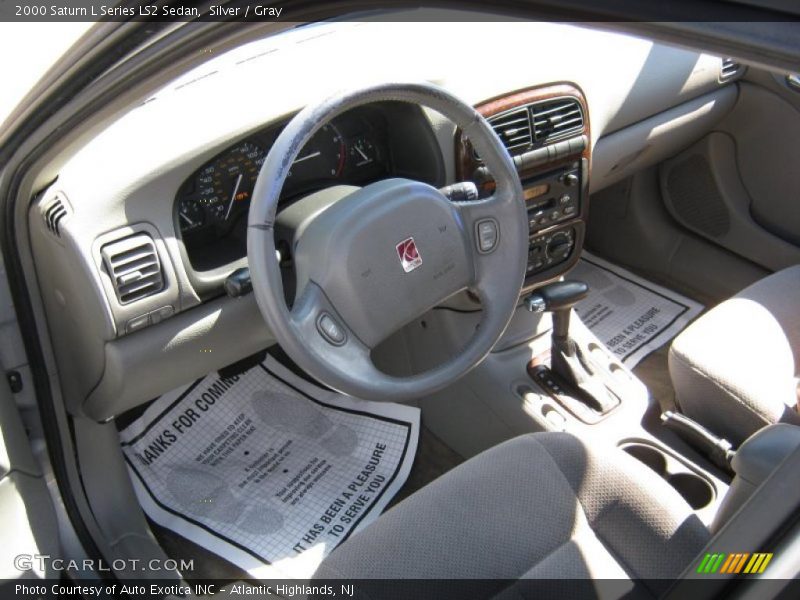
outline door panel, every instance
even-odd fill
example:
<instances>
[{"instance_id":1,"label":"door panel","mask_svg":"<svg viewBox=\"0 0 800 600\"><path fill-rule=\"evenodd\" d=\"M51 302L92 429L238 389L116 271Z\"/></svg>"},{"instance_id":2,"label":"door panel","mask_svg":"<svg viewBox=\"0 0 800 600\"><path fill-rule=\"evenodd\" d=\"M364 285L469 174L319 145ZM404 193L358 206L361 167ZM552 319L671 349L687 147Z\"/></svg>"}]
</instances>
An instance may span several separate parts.
<instances>
[{"instance_id":1,"label":"door panel","mask_svg":"<svg viewBox=\"0 0 800 600\"><path fill-rule=\"evenodd\" d=\"M685 151L663 164L660 170L661 194L671 215L686 228L771 271L775 271L800 263L800 247L793 245L763 226L753 211L754 201L743 184L738 166L736 141L729 133L713 132Z\"/></svg>"},{"instance_id":2,"label":"door panel","mask_svg":"<svg viewBox=\"0 0 800 600\"><path fill-rule=\"evenodd\" d=\"M37 461L34 456L13 396L6 379L2 377L0 381L0 527L3 542L0 546L0 579L41 578L49 575L47 567L42 565L35 555L48 555L54 558L60 555L58 527L51 498Z\"/></svg>"},{"instance_id":3,"label":"door panel","mask_svg":"<svg viewBox=\"0 0 800 600\"><path fill-rule=\"evenodd\" d=\"M800 263L800 169L797 160L800 150L800 96L796 105L774 90L746 81L740 81L737 103L733 110L712 133L661 166L660 179L662 196L671 215L683 226L771 272ZM753 78L773 86L779 84L772 75L755 73Z\"/></svg>"},{"instance_id":4,"label":"door panel","mask_svg":"<svg viewBox=\"0 0 800 600\"><path fill-rule=\"evenodd\" d=\"M800 112L786 100L761 87L743 82L736 109L730 117L730 132L736 141L737 161L743 183L752 199L752 212L754 219L770 232L795 245L800 245L800 170L798 160L800 153Z\"/></svg>"}]
</instances>

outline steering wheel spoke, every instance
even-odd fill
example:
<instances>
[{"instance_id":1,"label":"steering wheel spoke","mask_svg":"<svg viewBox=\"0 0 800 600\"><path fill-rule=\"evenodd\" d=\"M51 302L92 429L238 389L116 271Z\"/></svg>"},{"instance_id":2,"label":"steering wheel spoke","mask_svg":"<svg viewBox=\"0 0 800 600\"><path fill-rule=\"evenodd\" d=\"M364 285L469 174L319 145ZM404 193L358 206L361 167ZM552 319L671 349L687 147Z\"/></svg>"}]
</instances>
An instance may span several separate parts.
<instances>
[{"instance_id":1,"label":"steering wheel spoke","mask_svg":"<svg viewBox=\"0 0 800 600\"><path fill-rule=\"evenodd\" d=\"M509 244L517 244L519 238L517 234L518 225L515 221L514 201L496 193L489 197L478 201L456 203L463 226L462 231L471 254L474 267L474 278L473 285L476 286L490 275L495 272L519 250L515 247L510 248Z\"/></svg>"},{"instance_id":2,"label":"steering wheel spoke","mask_svg":"<svg viewBox=\"0 0 800 600\"><path fill-rule=\"evenodd\" d=\"M322 289L315 283L309 282L293 306L289 316L289 324L306 348L316 356L323 358L333 367L347 370L353 376L368 379L377 373L370 356L372 348L362 341L353 331L330 303Z\"/></svg>"},{"instance_id":3,"label":"steering wheel spoke","mask_svg":"<svg viewBox=\"0 0 800 600\"><path fill-rule=\"evenodd\" d=\"M454 202L463 224L463 231L471 243L472 251L482 255L492 253L499 241L500 230L497 221L497 213L501 208L502 201L496 193L487 198L471 201ZM482 223L490 223L495 222L496 228L486 228L482 244L479 235L479 228Z\"/></svg>"},{"instance_id":4,"label":"steering wheel spoke","mask_svg":"<svg viewBox=\"0 0 800 600\"><path fill-rule=\"evenodd\" d=\"M364 354L368 355L371 349L368 345L361 341L337 312L326 296L323 290L315 283L309 282L302 293L294 304L290 313L290 324L305 341L311 347L326 351L332 348L341 348L351 344L354 348L359 347Z\"/></svg>"}]
</instances>

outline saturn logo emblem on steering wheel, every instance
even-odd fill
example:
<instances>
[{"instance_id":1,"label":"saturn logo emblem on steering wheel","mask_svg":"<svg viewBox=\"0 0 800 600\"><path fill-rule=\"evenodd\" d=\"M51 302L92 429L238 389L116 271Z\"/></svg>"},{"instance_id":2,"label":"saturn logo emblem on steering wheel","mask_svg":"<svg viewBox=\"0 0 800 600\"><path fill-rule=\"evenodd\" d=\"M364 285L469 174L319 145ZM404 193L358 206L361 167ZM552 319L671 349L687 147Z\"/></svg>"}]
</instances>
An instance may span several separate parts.
<instances>
[{"instance_id":1,"label":"saturn logo emblem on steering wheel","mask_svg":"<svg viewBox=\"0 0 800 600\"><path fill-rule=\"evenodd\" d=\"M405 272L408 273L419 267L422 263L422 259L419 253L417 246L413 237L409 237L396 245L396 250L401 263Z\"/></svg>"}]
</instances>

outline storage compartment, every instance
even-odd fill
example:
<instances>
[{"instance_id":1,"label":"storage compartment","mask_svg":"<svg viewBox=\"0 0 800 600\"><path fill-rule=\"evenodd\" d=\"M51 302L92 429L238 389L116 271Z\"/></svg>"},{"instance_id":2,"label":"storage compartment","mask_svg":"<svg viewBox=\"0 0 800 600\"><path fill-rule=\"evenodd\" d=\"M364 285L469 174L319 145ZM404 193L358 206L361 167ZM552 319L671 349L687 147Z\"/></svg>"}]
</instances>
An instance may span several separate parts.
<instances>
[{"instance_id":1,"label":"storage compartment","mask_svg":"<svg viewBox=\"0 0 800 600\"><path fill-rule=\"evenodd\" d=\"M626 452L647 466L668 482L686 501L695 510L700 510L710 505L715 497L715 490L711 483L693 470L681 459L649 443L637 442L625 442L619 446Z\"/></svg>"}]
</instances>

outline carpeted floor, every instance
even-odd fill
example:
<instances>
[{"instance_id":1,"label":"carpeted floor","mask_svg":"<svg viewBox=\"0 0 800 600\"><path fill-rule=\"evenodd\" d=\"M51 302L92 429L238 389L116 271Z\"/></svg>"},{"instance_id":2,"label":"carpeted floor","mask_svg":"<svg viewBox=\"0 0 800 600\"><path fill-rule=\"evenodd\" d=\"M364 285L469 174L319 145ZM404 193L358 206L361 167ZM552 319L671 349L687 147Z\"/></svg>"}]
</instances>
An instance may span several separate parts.
<instances>
[{"instance_id":1,"label":"carpeted floor","mask_svg":"<svg viewBox=\"0 0 800 600\"><path fill-rule=\"evenodd\" d=\"M387 510L465 460L465 459L445 444L423 425L420 431L420 437L417 451L410 474L405 484L388 505Z\"/></svg>"},{"instance_id":2,"label":"carpeted floor","mask_svg":"<svg viewBox=\"0 0 800 600\"><path fill-rule=\"evenodd\" d=\"M170 530L163 527L148 519L153 534L167 556L178 561L193 561L193 570L181 572L187 582L198 580L209 580L221 585L234 582L253 580L247 573L218 555Z\"/></svg>"}]
</instances>

